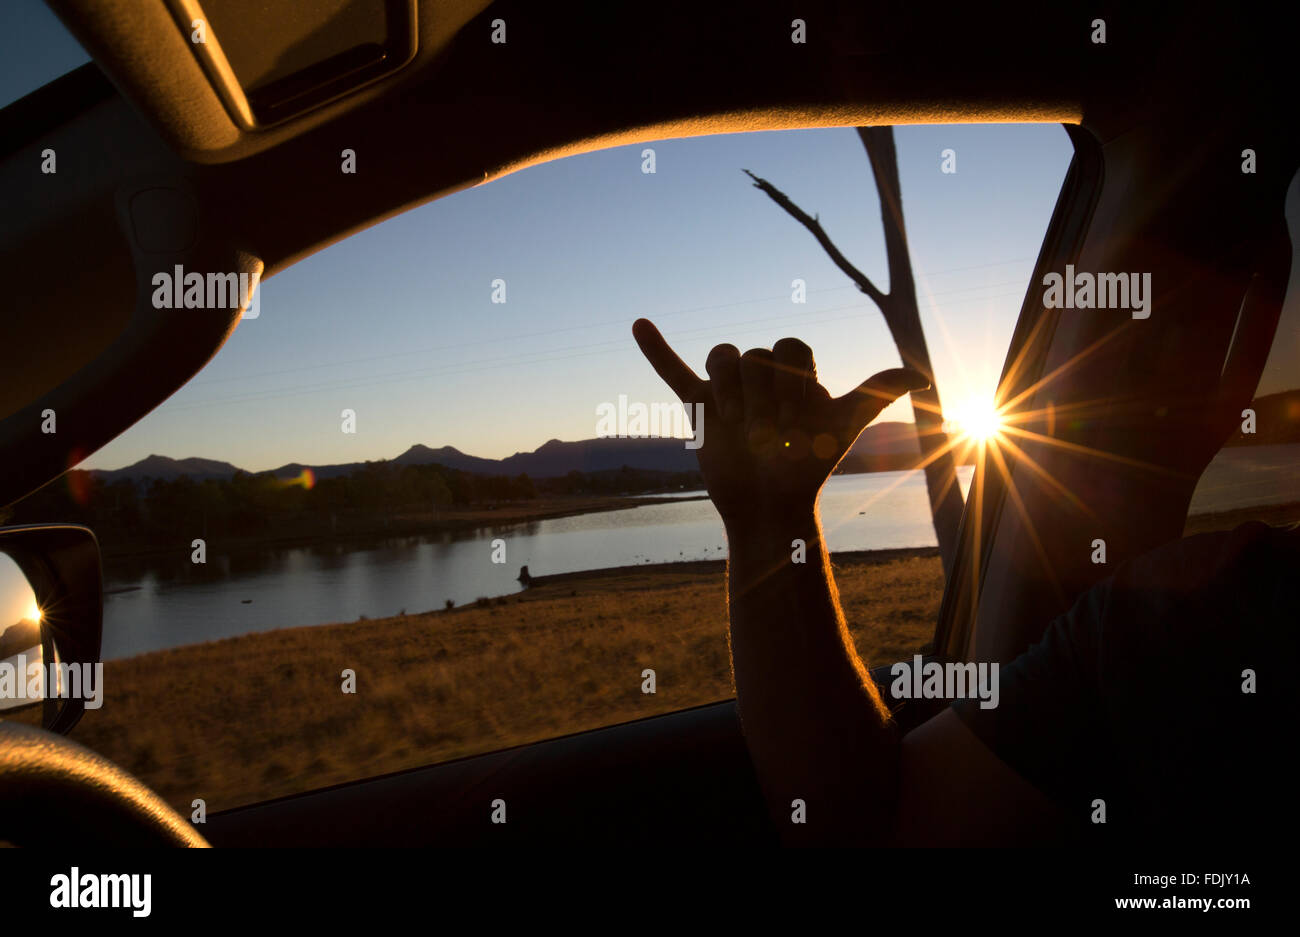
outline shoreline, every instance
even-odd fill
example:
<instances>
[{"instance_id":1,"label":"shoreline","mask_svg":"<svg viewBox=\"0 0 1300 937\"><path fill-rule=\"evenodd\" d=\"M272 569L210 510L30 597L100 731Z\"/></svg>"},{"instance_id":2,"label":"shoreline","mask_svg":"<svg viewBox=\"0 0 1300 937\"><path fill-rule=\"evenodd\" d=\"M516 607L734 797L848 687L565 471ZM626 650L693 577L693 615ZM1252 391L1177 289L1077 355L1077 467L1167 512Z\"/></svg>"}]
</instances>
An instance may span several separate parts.
<instances>
[{"instance_id":1,"label":"shoreline","mask_svg":"<svg viewBox=\"0 0 1300 937\"><path fill-rule=\"evenodd\" d=\"M518 501L499 506L447 511L414 519L407 515L391 519L385 525L341 532L291 534L280 537L249 537L225 538L218 541L226 552L253 552L261 550L292 549L325 544L363 543L395 538L430 536L516 525L588 514L602 513L664 503L707 500L708 496L703 494L674 497L667 493L663 496L632 495L573 499L541 499L533 506ZM105 561L130 561L164 557L177 551L189 552L189 545L171 546L142 544L137 541L118 548L105 549L101 542L101 559Z\"/></svg>"},{"instance_id":2,"label":"shoreline","mask_svg":"<svg viewBox=\"0 0 1300 937\"><path fill-rule=\"evenodd\" d=\"M726 559L711 559L650 563L598 568L546 575L532 575L529 584L522 592L510 594L506 597L522 596L535 589L584 582L594 582L641 573L656 575L686 574L690 575L716 573L720 575L725 572ZM841 568L878 565L901 559L939 557L938 546L884 548L831 552L832 568ZM472 603L454 608L472 608Z\"/></svg>"},{"instance_id":3,"label":"shoreline","mask_svg":"<svg viewBox=\"0 0 1300 937\"><path fill-rule=\"evenodd\" d=\"M440 606L407 613L405 617L452 614L492 606L525 602L554 595L564 589L603 589L618 581L649 585L687 578L724 580L727 559L720 557L715 559L683 560L601 567L546 574L530 574L527 584L517 591L482 595L450 607ZM1300 501L1285 504L1198 514L1187 517L1183 537L1208 531L1230 529L1244 522L1255 520L1279 526L1300 522ZM938 546L911 547L831 551L831 564L837 572L885 565L900 560L938 560ZM247 632L233 636L192 642L197 645L243 640L262 635L306 629L326 628L348 622L324 621L311 624L297 624ZM137 591L139 586L130 584L109 586L106 580L105 597ZM172 650L164 648L139 652L123 657L115 656L113 660L126 660ZM403 616L365 615L355 621L400 620ZM667 500L639 498L641 502Z\"/></svg>"},{"instance_id":4,"label":"shoreline","mask_svg":"<svg viewBox=\"0 0 1300 937\"><path fill-rule=\"evenodd\" d=\"M357 619L327 621L306 625L291 625L165 647L112 658L116 661L140 660L189 648L215 647L271 635L281 635L362 624L403 621L417 618L450 616L487 608L555 599L566 588L575 594L580 590L602 592L631 584L638 588L663 585L675 586L686 580L725 582L726 559L710 559L624 565L531 576L529 584L519 591L477 598L451 607L438 607L387 616L363 616ZM831 556L832 567L837 573L886 565L901 560L938 560L938 546L921 547L889 548L833 552ZM138 586L105 590L105 595L134 591Z\"/></svg>"}]
</instances>

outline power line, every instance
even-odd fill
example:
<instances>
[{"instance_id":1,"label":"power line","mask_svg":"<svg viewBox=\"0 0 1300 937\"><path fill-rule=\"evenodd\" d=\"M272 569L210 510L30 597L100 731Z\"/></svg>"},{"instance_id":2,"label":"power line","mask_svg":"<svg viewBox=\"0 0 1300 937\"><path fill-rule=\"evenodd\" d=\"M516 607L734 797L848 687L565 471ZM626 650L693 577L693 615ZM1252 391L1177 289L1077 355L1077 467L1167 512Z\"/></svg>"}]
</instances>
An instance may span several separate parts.
<instances>
[{"instance_id":1,"label":"power line","mask_svg":"<svg viewBox=\"0 0 1300 937\"><path fill-rule=\"evenodd\" d=\"M492 338L452 344L445 344L404 351L249 374L192 381L189 386L199 386L236 381L249 381L264 377L399 358L439 351L447 351L495 343L556 335L577 330L604 328L631 324L635 319L619 319L511 335L508 339ZM789 299L789 293L778 295L655 313L655 318L662 319L693 313ZM1017 280L994 284L981 284L952 290L926 293L925 296L949 295L980 289L992 289L1021 283ZM1022 258L946 270L929 276L1021 263L1033 258ZM852 283L839 286L807 291L811 295L857 289Z\"/></svg>"},{"instance_id":2,"label":"power line","mask_svg":"<svg viewBox=\"0 0 1300 937\"><path fill-rule=\"evenodd\" d=\"M214 406L282 398L340 390L362 389L435 376L453 376L512 367L521 367L606 354L611 347L626 347L628 339L622 337L604 341L466 362L464 366L450 369L430 366L389 374L352 377L293 387L256 391L225 397L179 403L166 407L168 413ZM815 311L812 316L852 309L853 314L828 318L810 318L807 312L788 312L778 316L705 326L676 332L674 339L685 337L692 342L711 337L734 337L762 332L773 324L790 320L800 325L817 325L860 318L864 309L861 302ZM1023 289L1006 293L972 298L973 302L1023 296ZM557 354L557 352L575 352L571 354Z\"/></svg>"}]
</instances>

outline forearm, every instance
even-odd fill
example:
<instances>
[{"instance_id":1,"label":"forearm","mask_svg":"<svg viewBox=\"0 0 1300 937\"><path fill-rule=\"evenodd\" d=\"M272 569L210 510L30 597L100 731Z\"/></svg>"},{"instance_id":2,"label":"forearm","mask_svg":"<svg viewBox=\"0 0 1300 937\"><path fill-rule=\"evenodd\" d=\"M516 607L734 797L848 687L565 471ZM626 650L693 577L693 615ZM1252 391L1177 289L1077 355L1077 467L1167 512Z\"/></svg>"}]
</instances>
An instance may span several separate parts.
<instances>
[{"instance_id":1,"label":"forearm","mask_svg":"<svg viewBox=\"0 0 1300 937\"><path fill-rule=\"evenodd\" d=\"M767 802L784 840L796 843L882 843L891 840L896 796L898 735L883 701L854 649L841 610L815 510L784 516L770 512L749 512L762 519L727 523L729 547L728 584L731 652L742 726ZM793 800L805 801L806 824L792 823ZM795 539L805 542L804 562L794 562Z\"/></svg>"}]
</instances>

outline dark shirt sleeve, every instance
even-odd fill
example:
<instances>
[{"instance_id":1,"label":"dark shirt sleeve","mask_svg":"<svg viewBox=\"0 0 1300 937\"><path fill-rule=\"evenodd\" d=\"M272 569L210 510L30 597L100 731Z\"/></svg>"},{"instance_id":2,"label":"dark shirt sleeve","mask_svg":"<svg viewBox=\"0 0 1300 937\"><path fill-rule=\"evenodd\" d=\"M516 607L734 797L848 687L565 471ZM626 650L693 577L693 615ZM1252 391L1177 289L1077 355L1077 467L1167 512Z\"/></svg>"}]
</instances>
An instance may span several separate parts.
<instances>
[{"instance_id":1,"label":"dark shirt sleeve","mask_svg":"<svg viewBox=\"0 0 1300 937\"><path fill-rule=\"evenodd\" d=\"M965 724L1004 762L1063 807L1077 804L1099 781L1097 768L1107 757L1098 681L1097 648L1112 581L1107 580L1083 594L1069 611L1049 624L1041 641L1010 663L999 667L999 705L989 709L981 708L977 699L956 700L952 705Z\"/></svg>"},{"instance_id":2,"label":"dark shirt sleeve","mask_svg":"<svg viewBox=\"0 0 1300 937\"><path fill-rule=\"evenodd\" d=\"M1284 748L1277 733L1294 733L1296 703L1289 671L1297 657L1296 625L1300 610L1293 585L1300 576L1300 534L1252 522L1229 532L1206 534L1177 541L1119 568L1114 575L1083 594L1069 611L1049 624L1041 641L999 671L999 705L982 710L977 699L952 703L960 718L997 756L1073 816L1087 818L1095 799L1105 800L1108 827L1123 826L1129 833L1178 830L1229 833L1243 823L1268 821L1268 801L1285 795L1272 789L1277 778L1290 774L1271 762ZM1254 822L1247 818L1257 807L1262 816Z\"/></svg>"}]
</instances>

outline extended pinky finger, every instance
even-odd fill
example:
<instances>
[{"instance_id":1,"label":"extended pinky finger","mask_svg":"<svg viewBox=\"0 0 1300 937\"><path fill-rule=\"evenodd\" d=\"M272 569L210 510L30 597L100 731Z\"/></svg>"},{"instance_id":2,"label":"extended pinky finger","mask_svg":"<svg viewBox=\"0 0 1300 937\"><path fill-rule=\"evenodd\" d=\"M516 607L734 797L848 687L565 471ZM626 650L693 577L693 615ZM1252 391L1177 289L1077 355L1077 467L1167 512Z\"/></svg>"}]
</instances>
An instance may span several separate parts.
<instances>
[{"instance_id":1,"label":"extended pinky finger","mask_svg":"<svg viewBox=\"0 0 1300 937\"><path fill-rule=\"evenodd\" d=\"M837 420L843 428L855 433L859 432L892 402L907 393L927 389L931 382L920 372L906 368L896 368L877 373L853 390L835 400L834 405L837 411Z\"/></svg>"}]
</instances>

